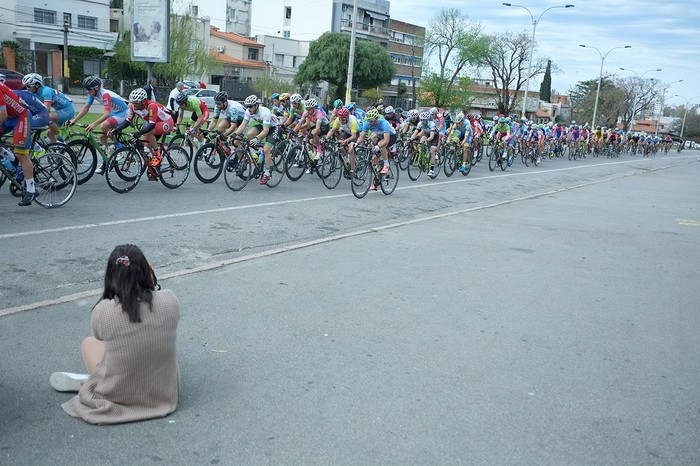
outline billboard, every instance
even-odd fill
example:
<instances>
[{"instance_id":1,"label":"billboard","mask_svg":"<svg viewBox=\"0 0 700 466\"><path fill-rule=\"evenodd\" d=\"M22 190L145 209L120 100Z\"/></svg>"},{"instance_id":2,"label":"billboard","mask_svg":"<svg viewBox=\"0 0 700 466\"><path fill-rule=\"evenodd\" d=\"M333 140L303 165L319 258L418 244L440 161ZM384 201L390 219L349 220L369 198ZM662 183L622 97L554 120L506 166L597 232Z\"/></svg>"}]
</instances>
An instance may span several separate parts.
<instances>
[{"instance_id":1,"label":"billboard","mask_svg":"<svg viewBox=\"0 0 700 466\"><path fill-rule=\"evenodd\" d=\"M165 63L169 61L170 24L169 20L170 0L155 1L151 0L132 0L131 25L131 60L136 61L160 63Z\"/></svg>"}]
</instances>

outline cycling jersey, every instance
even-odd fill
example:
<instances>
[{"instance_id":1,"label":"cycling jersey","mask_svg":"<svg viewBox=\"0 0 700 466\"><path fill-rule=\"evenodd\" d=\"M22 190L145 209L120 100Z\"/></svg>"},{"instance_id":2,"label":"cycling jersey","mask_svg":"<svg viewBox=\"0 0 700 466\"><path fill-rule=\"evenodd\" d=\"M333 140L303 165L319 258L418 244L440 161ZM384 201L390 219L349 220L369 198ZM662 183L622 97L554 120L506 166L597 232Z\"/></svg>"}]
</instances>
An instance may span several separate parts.
<instances>
[{"instance_id":1,"label":"cycling jersey","mask_svg":"<svg viewBox=\"0 0 700 466\"><path fill-rule=\"evenodd\" d=\"M320 109L316 108L311 112L308 111L309 109L303 114L302 120L308 122L312 128L315 128L317 123L321 125L328 124L328 120L326 116Z\"/></svg>"},{"instance_id":2,"label":"cycling jersey","mask_svg":"<svg viewBox=\"0 0 700 466\"><path fill-rule=\"evenodd\" d=\"M460 141L464 139L464 143L471 143L472 137L472 129L470 124L466 120L462 120L462 121L453 125L450 132L450 139L454 139Z\"/></svg>"},{"instance_id":3,"label":"cycling jersey","mask_svg":"<svg viewBox=\"0 0 700 466\"><path fill-rule=\"evenodd\" d=\"M445 122L443 117L439 114L435 116L431 116L431 120L435 123L437 130L441 135L446 133L446 129Z\"/></svg>"},{"instance_id":4,"label":"cycling jersey","mask_svg":"<svg viewBox=\"0 0 700 466\"><path fill-rule=\"evenodd\" d=\"M271 113L269 109L261 105L258 105L258 108L255 114L250 114L250 109L246 109L243 119L243 122L247 124L251 120L262 124L263 127L271 127L276 128L279 123L277 117Z\"/></svg>"},{"instance_id":5,"label":"cycling jersey","mask_svg":"<svg viewBox=\"0 0 700 466\"><path fill-rule=\"evenodd\" d=\"M37 90L36 95L39 99L43 100L44 104L48 106L55 111L58 117L58 123L61 124L73 118L76 113L72 102L66 95L48 86L42 86Z\"/></svg>"},{"instance_id":6,"label":"cycling jersey","mask_svg":"<svg viewBox=\"0 0 700 466\"><path fill-rule=\"evenodd\" d=\"M581 135L581 131L577 129L573 130L570 133L572 141L578 141Z\"/></svg>"},{"instance_id":7,"label":"cycling jersey","mask_svg":"<svg viewBox=\"0 0 700 466\"><path fill-rule=\"evenodd\" d=\"M21 149L29 149L31 144L30 131L30 111L22 102L18 95L7 87L4 83L0 82L0 110L6 111L8 118L4 121L0 127L0 135L12 131L13 133L13 144Z\"/></svg>"},{"instance_id":8,"label":"cycling jersey","mask_svg":"<svg viewBox=\"0 0 700 466\"><path fill-rule=\"evenodd\" d=\"M202 115L206 115L205 119L208 118L209 112L208 108L204 102L198 98L193 96L188 96L187 101L180 105L180 113L184 115L184 111L192 111L192 120L198 120Z\"/></svg>"},{"instance_id":9,"label":"cycling jersey","mask_svg":"<svg viewBox=\"0 0 700 466\"><path fill-rule=\"evenodd\" d=\"M224 112L223 118L229 121L238 122L242 121L245 113L245 108L238 102L232 100L228 100L227 105L225 109L216 107L213 114L213 119L216 120L220 118L222 111Z\"/></svg>"},{"instance_id":10,"label":"cycling jersey","mask_svg":"<svg viewBox=\"0 0 700 466\"><path fill-rule=\"evenodd\" d=\"M378 135L379 137L383 137L384 133L388 133L390 136L396 134L394 128L385 120L380 118L375 125L371 125L369 121L365 121L363 124L362 131L367 132L371 132Z\"/></svg>"},{"instance_id":11,"label":"cycling jersey","mask_svg":"<svg viewBox=\"0 0 700 466\"><path fill-rule=\"evenodd\" d=\"M111 116L125 116L128 108L126 101L119 95L112 91L100 88L100 90L93 96L89 95L87 99L87 105L89 106L93 104L93 102L97 101L103 104L105 112L109 111Z\"/></svg>"},{"instance_id":12,"label":"cycling jersey","mask_svg":"<svg viewBox=\"0 0 700 466\"><path fill-rule=\"evenodd\" d=\"M350 135L354 134L358 132L358 127L359 127L357 119L353 115L349 115L346 122L344 123L341 122L340 118L335 119L332 124L332 128L343 132Z\"/></svg>"},{"instance_id":13,"label":"cycling jersey","mask_svg":"<svg viewBox=\"0 0 700 466\"><path fill-rule=\"evenodd\" d=\"M291 115L293 115L294 121L298 122L299 121L300 121L304 114L306 110L305 104L304 102L300 102L298 106L296 108L293 104L290 106L289 113Z\"/></svg>"},{"instance_id":14,"label":"cycling jersey","mask_svg":"<svg viewBox=\"0 0 700 466\"><path fill-rule=\"evenodd\" d=\"M168 134L174 127L172 115L168 111L162 104L154 101L146 100L142 109L136 110L133 103L129 104L127 114L124 121L115 127L117 131L125 128L133 121L134 117L138 115L145 122L138 134L143 135L155 129L155 135L160 136L164 134Z\"/></svg>"}]
</instances>

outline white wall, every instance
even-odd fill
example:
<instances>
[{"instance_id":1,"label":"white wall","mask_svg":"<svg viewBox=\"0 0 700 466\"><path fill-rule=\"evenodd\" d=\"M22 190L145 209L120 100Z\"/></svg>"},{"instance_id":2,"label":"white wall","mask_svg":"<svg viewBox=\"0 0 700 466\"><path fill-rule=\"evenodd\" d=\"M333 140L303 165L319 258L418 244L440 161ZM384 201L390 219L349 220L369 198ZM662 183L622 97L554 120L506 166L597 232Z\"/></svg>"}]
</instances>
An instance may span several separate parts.
<instances>
[{"instance_id":1,"label":"white wall","mask_svg":"<svg viewBox=\"0 0 700 466\"><path fill-rule=\"evenodd\" d=\"M333 0L253 0L251 16L251 35L283 36L285 31L289 31L289 38L304 41L314 40L324 33L331 30L333 5ZM291 19L285 19L285 7L291 7Z\"/></svg>"}]
</instances>

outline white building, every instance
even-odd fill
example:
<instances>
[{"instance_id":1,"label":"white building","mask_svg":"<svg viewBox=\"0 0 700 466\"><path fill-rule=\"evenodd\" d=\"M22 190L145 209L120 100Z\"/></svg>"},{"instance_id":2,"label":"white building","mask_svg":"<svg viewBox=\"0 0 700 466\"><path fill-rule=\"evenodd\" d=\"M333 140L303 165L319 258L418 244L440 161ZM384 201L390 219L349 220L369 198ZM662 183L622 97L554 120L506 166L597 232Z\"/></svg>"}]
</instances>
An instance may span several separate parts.
<instances>
[{"instance_id":1,"label":"white building","mask_svg":"<svg viewBox=\"0 0 700 466\"><path fill-rule=\"evenodd\" d=\"M172 9L174 13L180 14L184 13L183 8L188 8L191 15L200 18L209 18L211 25L216 27L223 32L227 32L239 34L245 36L251 36L251 4L253 0L170 0L174 3ZM255 3L261 3L259 0Z\"/></svg>"},{"instance_id":2,"label":"white building","mask_svg":"<svg viewBox=\"0 0 700 466\"><path fill-rule=\"evenodd\" d=\"M257 35L255 37L258 42L265 44L265 48L263 56L263 60L269 64L272 68L272 73L276 76L291 83L299 68L308 55L310 41L300 41L277 36Z\"/></svg>"},{"instance_id":3,"label":"white building","mask_svg":"<svg viewBox=\"0 0 700 466\"><path fill-rule=\"evenodd\" d=\"M0 41L13 40L19 43L23 51L30 51L34 57L33 69L44 76L62 76L61 66L62 60L60 53L64 42L64 23L68 24L68 45L95 47L107 51L112 50L118 35L110 31L110 15L109 0L55 0L51 2L35 0L9 0L0 11ZM83 76L83 70L77 70L78 75Z\"/></svg>"}]
</instances>

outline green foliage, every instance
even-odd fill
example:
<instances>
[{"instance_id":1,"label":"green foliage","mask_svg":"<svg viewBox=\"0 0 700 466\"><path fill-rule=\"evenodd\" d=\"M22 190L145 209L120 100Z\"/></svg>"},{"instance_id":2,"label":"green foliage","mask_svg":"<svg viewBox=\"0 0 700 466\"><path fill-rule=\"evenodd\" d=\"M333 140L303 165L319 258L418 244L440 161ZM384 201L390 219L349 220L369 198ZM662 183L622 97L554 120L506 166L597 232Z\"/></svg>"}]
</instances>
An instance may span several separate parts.
<instances>
[{"instance_id":1,"label":"green foliage","mask_svg":"<svg viewBox=\"0 0 700 466\"><path fill-rule=\"evenodd\" d=\"M551 85L551 60L547 60L547 65L543 79L540 88L540 92L539 96L540 100L551 103L551 96L552 92Z\"/></svg>"},{"instance_id":2,"label":"green foliage","mask_svg":"<svg viewBox=\"0 0 700 466\"><path fill-rule=\"evenodd\" d=\"M456 78L456 82L449 86L449 80L442 78L436 73L430 71L426 71L421 79L421 91L419 97L419 104L422 106L435 106L439 108L448 108L453 109L465 107L465 103L469 101L471 97L470 86L472 81L467 77L460 77Z\"/></svg>"},{"instance_id":3,"label":"green foliage","mask_svg":"<svg viewBox=\"0 0 700 466\"><path fill-rule=\"evenodd\" d=\"M9 47L14 49L15 55L15 59L16 67L17 71L25 73L30 72L32 63L31 56L30 54L22 51L21 46L18 41L11 40L7 40L0 43L0 48L5 47ZM3 57L0 52L0 60L3 67L5 66Z\"/></svg>"},{"instance_id":4,"label":"green foliage","mask_svg":"<svg viewBox=\"0 0 700 466\"><path fill-rule=\"evenodd\" d=\"M327 32L310 44L309 53L307 57L300 67L295 78L295 83L299 85L315 84L321 81L325 81L337 87L338 94L334 97L345 98L347 70L350 46L350 34L335 32ZM353 80L353 87L366 88L376 87L390 82L395 73L394 65L387 51L375 42L363 40L356 40Z\"/></svg>"},{"instance_id":5,"label":"green foliage","mask_svg":"<svg viewBox=\"0 0 700 466\"><path fill-rule=\"evenodd\" d=\"M254 79L251 85L251 89L256 93L268 99L273 93L285 93L283 92L293 93L295 89L293 85L288 82L273 76L267 76L263 77L258 77Z\"/></svg>"},{"instance_id":6,"label":"green foliage","mask_svg":"<svg viewBox=\"0 0 700 466\"><path fill-rule=\"evenodd\" d=\"M407 91L407 87L405 83L402 82L399 82L398 86L397 84L397 96L398 98L402 98L406 95Z\"/></svg>"},{"instance_id":7,"label":"green foliage","mask_svg":"<svg viewBox=\"0 0 700 466\"><path fill-rule=\"evenodd\" d=\"M170 22L170 59L168 63L154 65L154 74L160 77L163 82L174 82L184 79L186 75L195 76L201 76L210 74L220 65L212 55L204 42L197 39L195 18L189 15L171 15Z\"/></svg>"},{"instance_id":8,"label":"green foliage","mask_svg":"<svg viewBox=\"0 0 700 466\"><path fill-rule=\"evenodd\" d=\"M596 118L596 122L592 122L595 105L598 79L593 79L579 82L570 92L569 96L575 120L582 122L588 121L597 126L605 126L612 127L617 123L618 117L624 114L628 106L628 99L626 90L617 85L613 79L608 76L604 76L601 81L600 91Z\"/></svg>"}]
</instances>

